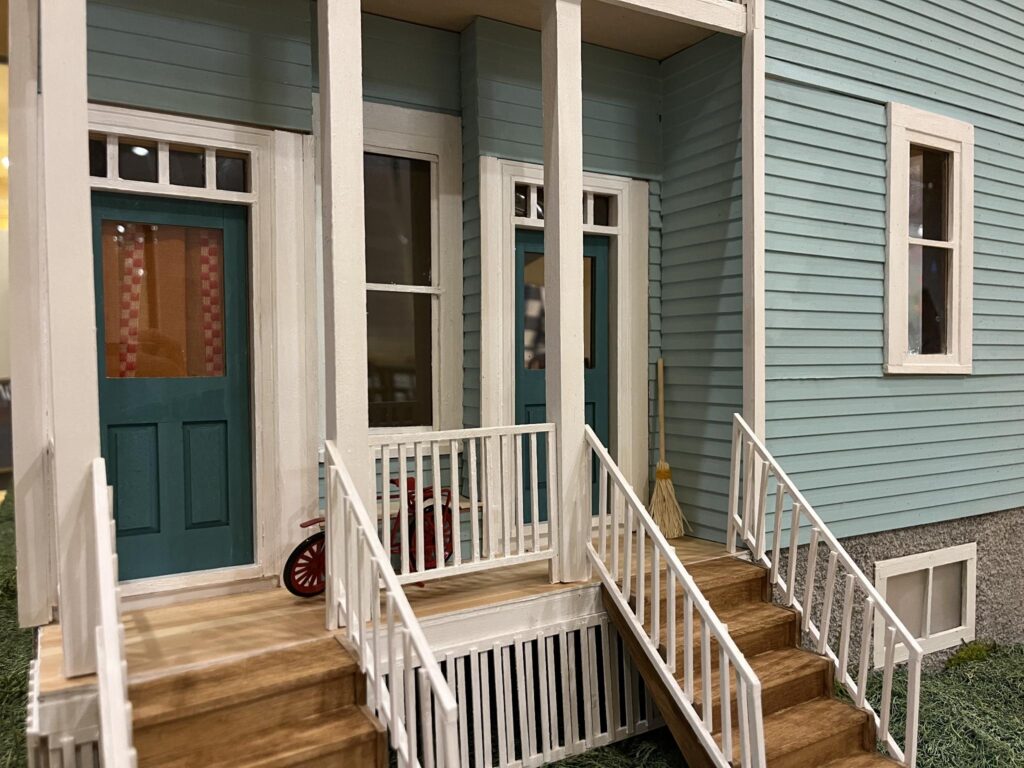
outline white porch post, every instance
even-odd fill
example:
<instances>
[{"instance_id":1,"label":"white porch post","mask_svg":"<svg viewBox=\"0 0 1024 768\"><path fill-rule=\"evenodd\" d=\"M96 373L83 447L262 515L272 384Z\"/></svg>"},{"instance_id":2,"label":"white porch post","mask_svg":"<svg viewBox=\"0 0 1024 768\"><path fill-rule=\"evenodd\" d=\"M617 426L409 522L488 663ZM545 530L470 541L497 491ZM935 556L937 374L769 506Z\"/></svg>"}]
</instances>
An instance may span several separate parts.
<instances>
[{"instance_id":1,"label":"white porch post","mask_svg":"<svg viewBox=\"0 0 1024 768\"><path fill-rule=\"evenodd\" d=\"M586 580L591 572L585 549L590 536L590 511L585 504L586 446L584 431L583 270L582 197L582 105L581 0L543 0L542 31L545 220L546 388L547 418L557 424L557 448L553 457L559 481L558 513L559 517L557 570L551 578L565 582Z\"/></svg>"},{"instance_id":2,"label":"white porch post","mask_svg":"<svg viewBox=\"0 0 1024 768\"><path fill-rule=\"evenodd\" d=\"M364 503L373 504L369 479L366 301L363 182L363 141L361 17L359 0L318 0L318 12L324 256L324 285L326 368L326 434L334 441Z\"/></svg>"},{"instance_id":3,"label":"white porch post","mask_svg":"<svg viewBox=\"0 0 1024 768\"><path fill-rule=\"evenodd\" d=\"M40 45L41 177L41 222L45 253L20 255L42 259L48 293L50 370L54 451L53 489L56 501L56 545L60 622L63 630L64 676L86 675L96 670L95 637L98 609L92 522L89 466L100 455L97 350L88 158L88 133L86 27L86 0L63 0L39 3Z\"/></svg>"}]
</instances>

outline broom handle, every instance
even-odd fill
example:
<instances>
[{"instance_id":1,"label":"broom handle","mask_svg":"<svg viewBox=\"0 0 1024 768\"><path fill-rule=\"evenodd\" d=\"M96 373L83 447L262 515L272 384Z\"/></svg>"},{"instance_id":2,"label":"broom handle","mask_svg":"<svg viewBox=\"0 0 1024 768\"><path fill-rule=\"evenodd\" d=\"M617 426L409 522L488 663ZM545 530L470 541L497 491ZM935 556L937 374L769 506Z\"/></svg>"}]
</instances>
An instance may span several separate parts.
<instances>
[{"instance_id":1,"label":"broom handle","mask_svg":"<svg viewBox=\"0 0 1024 768\"><path fill-rule=\"evenodd\" d=\"M665 438L665 419L664 396L664 362L663 358L659 358L658 363L658 398L659 420L659 430L660 434L659 445L659 456L660 462L664 463L666 459Z\"/></svg>"}]
</instances>

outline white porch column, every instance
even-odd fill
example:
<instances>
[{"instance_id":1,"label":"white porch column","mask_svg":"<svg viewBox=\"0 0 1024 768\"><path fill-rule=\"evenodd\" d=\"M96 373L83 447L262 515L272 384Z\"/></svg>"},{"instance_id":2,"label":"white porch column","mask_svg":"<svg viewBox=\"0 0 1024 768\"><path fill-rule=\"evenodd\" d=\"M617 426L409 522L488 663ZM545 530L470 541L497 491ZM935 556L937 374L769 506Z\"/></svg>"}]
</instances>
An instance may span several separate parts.
<instances>
[{"instance_id":1,"label":"white porch column","mask_svg":"<svg viewBox=\"0 0 1024 768\"><path fill-rule=\"evenodd\" d=\"M374 501L369 481L367 347L363 181L363 141L361 17L359 0L318 0L318 12L324 256L324 283L326 370L326 437L335 442L363 501L369 505Z\"/></svg>"},{"instance_id":2,"label":"white porch column","mask_svg":"<svg viewBox=\"0 0 1024 768\"><path fill-rule=\"evenodd\" d=\"M90 463L100 455L97 352L88 153L87 61L86 50L86 0L60 0L39 3L40 44L41 178L41 222L45 254L20 254L20 258L36 255L43 261L48 293L50 371L54 452L53 488L56 501L56 557L59 586L59 617L63 632L64 674L70 677L96 671L95 637L98 609L91 507Z\"/></svg>"},{"instance_id":3,"label":"white porch column","mask_svg":"<svg viewBox=\"0 0 1024 768\"><path fill-rule=\"evenodd\" d=\"M586 580L591 572L585 548L590 536L591 516L586 504L586 445L584 433L584 373L582 187L582 105L581 0L543 0L542 31L545 220L545 322L547 420L557 423L557 449L549 461L555 462L559 483L558 569L551 578L565 582Z\"/></svg>"}]
</instances>

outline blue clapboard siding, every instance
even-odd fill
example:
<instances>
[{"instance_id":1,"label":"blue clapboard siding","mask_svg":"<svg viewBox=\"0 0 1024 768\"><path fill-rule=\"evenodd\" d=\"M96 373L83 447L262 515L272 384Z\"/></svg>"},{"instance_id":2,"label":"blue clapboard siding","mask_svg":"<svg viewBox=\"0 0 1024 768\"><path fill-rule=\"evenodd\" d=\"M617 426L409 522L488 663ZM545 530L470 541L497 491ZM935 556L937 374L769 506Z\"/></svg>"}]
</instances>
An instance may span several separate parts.
<instances>
[{"instance_id":1,"label":"blue clapboard siding","mask_svg":"<svg viewBox=\"0 0 1024 768\"><path fill-rule=\"evenodd\" d=\"M458 33L428 27L363 13L362 21L363 43L363 84L365 100L452 114L460 113L460 37Z\"/></svg>"},{"instance_id":2,"label":"blue clapboard siding","mask_svg":"<svg viewBox=\"0 0 1024 768\"><path fill-rule=\"evenodd\" d=\"M1018 3L945 0L929 3L926 15L906 3L877 0L833 0L826 10L789 0L768 2L767 201L767 381L769 447L838 535L861 534L1017 507L1024 501L1024 271L1024 18ZM886 181L886 103L890 99L973 123L976 127L976 226L974 288L974 373L970 376L886 376L882 375Z\"/></svg>"},{"instance_id":3,"label":"blue clapboard siding","mask_svg":"<svg viewBox=\"0 0 1024 768\"><path fill-rule=\"evenodd\" d=\"M479 254L479 157L488 156L533 163L543 163L543 145L540 36L538 32L478 17L462 34L462 88L464 184L464 415L466 425L479 424L480 279ZM661 175L661 75L658 61L583 44L583 73L584 167L588 171L655 180ZM652 229L651 248L657 248L658 234Z\"/></svg>"},{"instance_id":4,"label":"blue clapboard siding","mask_svg":"<svg viewBox=\"0 0 1024 768\"><path fill-rule=\"evenodd\" d=\"M311 32L310 3L306 0L88 0L88 92L93 101L301 131L311 130Z\"/></svg>"},{"instance_id":5,"label":"blue clapboard siding","mask_svg":"<svg viewBox=\"0 0 1024 768\"><path fill-rule=\"evenodd\" d=\"M742 407L742 283L741 43L738 39L718 34L663 62L663 133L664 173L661 191L660 340L666 367L667 450L680 503L699 537L724 540L728 489L731 414Z\"/></svg>"}]
</instances>

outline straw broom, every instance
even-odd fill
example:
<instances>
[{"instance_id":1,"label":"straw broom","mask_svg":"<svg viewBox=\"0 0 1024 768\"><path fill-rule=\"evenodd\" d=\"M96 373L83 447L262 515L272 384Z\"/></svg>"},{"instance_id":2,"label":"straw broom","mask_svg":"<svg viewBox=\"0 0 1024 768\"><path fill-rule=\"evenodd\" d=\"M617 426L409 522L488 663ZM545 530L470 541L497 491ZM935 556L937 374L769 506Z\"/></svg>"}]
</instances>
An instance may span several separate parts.
<instances>
[{"instance_id":1,"label":"straw broom","mask_svg":"<svg viewBox=\"0 0 1024 768\"><path fill-rule=\"evenodd\" d=\"M659 459L655 472L655 483L649 506L649 510L655 523L667 539L679 538L684 535L686 527L692 528L684 515L676 498L670 467L666 460L665 411L664 400L664 361L659 357L658 364L658 380L659 438Z\"/></svg>"}]
</instances>

